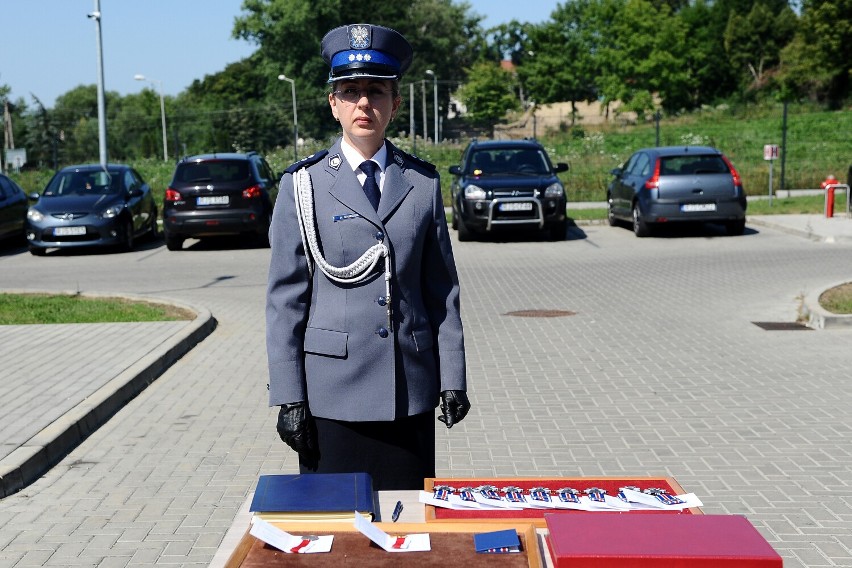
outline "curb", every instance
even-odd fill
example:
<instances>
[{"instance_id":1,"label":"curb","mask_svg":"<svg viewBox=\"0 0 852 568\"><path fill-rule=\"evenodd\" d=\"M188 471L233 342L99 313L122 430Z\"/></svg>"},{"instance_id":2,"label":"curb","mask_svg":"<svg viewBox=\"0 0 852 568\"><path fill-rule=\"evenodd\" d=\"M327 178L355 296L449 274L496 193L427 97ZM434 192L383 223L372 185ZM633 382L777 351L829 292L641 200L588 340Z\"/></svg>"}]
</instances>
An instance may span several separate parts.
<instances>
[{"instance_id":1,"label":"curb","mask_svg":"<svg viewBox=\"0 0 852 568\"><path fill-rule=\"evenodd\" d=\"M819 302L819 298L824 291L850 282L846 281L836 283L806 295L803 301L803 315L808 318L807 326L817 330L828 329L847 329L852 327L852 314L836 314L828 311L821 307Z\"/></svg>"},{"instance_id":2,"label":"curb","mask_svg":"<svg viewBox=\"0 0 852 568\"><path fill-rule=\"evenodd\" d=\"M766 220L766 216L751 217L747 216L747 224L765 227L796 236L802 237L817 242L833 243L840 242L852 242L852 237L843 235L831 236L827 236L821 235L813 231L794 228Z\"/></svg>"},{"instance_id":3,"label":"curb","mask_svg":"<svg viewBox=\"0 0 852 568\"><path fill-rule=\"evenodd\" d=\"M164 298L100 293L79 293L85 297L111 297L151 303L167 304L196 313L196 317L170 339L126 369L0 461L0 499L19 491L34 481L63 458L111 417L216 328L217 322L208 309ZM44 293L58 295L64 294L77 295L79 292L19 290L1 290L5 293Z\"/></svg>"}]
</instances>

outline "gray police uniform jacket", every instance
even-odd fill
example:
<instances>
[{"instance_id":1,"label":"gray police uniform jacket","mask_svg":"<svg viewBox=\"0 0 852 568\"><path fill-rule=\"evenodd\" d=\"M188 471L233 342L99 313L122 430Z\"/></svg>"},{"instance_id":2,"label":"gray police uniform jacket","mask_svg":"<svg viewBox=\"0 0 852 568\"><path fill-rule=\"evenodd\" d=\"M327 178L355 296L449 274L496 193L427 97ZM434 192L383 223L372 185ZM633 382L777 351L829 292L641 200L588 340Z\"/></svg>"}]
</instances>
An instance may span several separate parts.
<instances>
[{"instance_id":1,"label":"gray police uniform jacket","mask_svg":"<svg viewBox=\"0 0 852 568\"><path fill-rule=\"evenodd\" d=\"M443 390L466 390L465 355L459 304L459 283L445 217L439 179L434 167L399 150L386 140L388 161L378 213L373 209L351 167L346 162L338 140L327 152L321 152L290 167L282 178L270 230L271 254L266 308L270 406L306 400L313 416L346 421L388 421L436 409ZM389 330L382 259L372 276L358 284L340 284L328 278L316 267L310 277L293 198L294 171L306 166L312 181L317 233L324 258L333 266L346 267L379 241L390 247L393 326Z\"/></svg>"}]
</instances>

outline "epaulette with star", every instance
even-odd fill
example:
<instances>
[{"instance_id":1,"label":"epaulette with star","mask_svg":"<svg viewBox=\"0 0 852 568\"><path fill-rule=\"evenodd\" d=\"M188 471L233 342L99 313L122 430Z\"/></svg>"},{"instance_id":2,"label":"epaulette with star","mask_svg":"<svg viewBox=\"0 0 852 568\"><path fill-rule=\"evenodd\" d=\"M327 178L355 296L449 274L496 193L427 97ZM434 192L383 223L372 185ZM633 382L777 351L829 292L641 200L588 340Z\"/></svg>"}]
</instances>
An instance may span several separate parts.
<instances>
[{"instance_id":1,"label":"epaulette with star","mask_svg":"<svg viewBox=\"0 0 852 568\"><path fill-rule=\"evenodd\" d=\"M324 156L328 154L328 150L326 149L315 153L301 160L294 163L284 170L286 173L293 174L300 169L314 164L320 161Z\"/></svg>"},{"instance_id":2,"label":"epaulette with star","mask_svg":"<svg viewBox=\"0 0 852 568\"><path fill-rule=\"evenodd\" d=\"M433 172L437 171L437 167L433 164L413 155L398 149L394 149L394 153L397 154L402 157L405 161L409 161L425 169L429 170ZM394 159L399 163L396 155L395 154Z\"/></svg>"}]
</instances>

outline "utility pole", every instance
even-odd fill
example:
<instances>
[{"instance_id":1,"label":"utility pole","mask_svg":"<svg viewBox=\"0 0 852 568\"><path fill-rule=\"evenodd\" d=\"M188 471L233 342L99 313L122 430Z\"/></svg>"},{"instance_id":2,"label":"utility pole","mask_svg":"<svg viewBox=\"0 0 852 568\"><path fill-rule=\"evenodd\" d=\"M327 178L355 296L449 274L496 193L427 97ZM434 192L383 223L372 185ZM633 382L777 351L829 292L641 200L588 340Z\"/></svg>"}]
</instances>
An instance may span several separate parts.
<instances>
[{"instance_id":1,"label":"utility pole","mask_svg":"<svg viewBox=\"0 0 852 568\"><path fill-rule=\"evenodd\" d=\"M5 172L6 170L5 154L6 154L5 150L15 148L13 134L12 121L9 107L9 103L7 99L4 99L4 141L3 150L0 154L0 172Z\"/></svg>"},{"instance_id":2,"label":"utility pole","mask_svg":"<svg viewBox=\"0 0 852 568\"><path fill-rule=\"evenodd\" d=\"M412 153L416 154L416 137L414 111L415 113L414 102L415 87L413 81L409 86L409 130L412 143Z\"/></svg>"},{"instance_id":3,"label":"utility pole","mask_svg":"<svg viewBox=\"0 0 852 568\"><path fill-rule=\"evenodd\" d=\"M86 16L95 20L96 25L98 82L97 83L98 113L99 135L99 154L101 167L106 171L107 163L107 142L105 108L104 81L101 24L100 0L94 0L94 11Z\"/></svg>"}]
</instances>

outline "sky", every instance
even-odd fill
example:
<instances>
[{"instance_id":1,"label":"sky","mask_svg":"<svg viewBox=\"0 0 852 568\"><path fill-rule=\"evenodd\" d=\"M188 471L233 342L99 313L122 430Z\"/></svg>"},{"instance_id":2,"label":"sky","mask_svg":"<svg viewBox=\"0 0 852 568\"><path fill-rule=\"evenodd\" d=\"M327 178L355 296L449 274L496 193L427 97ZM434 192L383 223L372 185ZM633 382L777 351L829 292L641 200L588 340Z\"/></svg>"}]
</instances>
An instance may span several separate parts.
<instances>
[{"instance_id":1,"label":"sky","mask_svg":"<svg viewBox=\"0 0 852 568\"><path fill-rule=\"evenodd\" d=\"M186 89L193 81L222 70L229 64L245 58L257 48L255 44L230 38L235 18L241 14L242 0L100 0L104 90L117 92L123 96L150 87L172 97ZM48 108L52 108L57 97L80 85L95 85L98 80L97 31L95 21L86 16L94 11L96 0L0 0L0 84L11 87L10 100L23 99L31 107L33 94ZM483 27L489 27L515 19L524 22L539 23L547 20L557 5L557 0L468 0L474 13L484 16ZM145 81L134 80L135 75L145 75Z\"/></svg>"}]
</instances>

